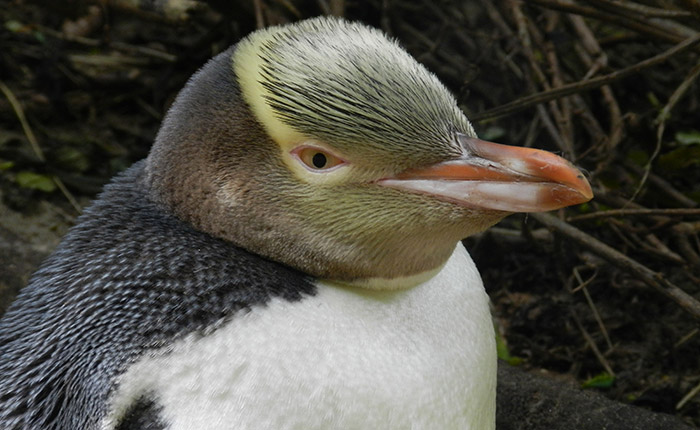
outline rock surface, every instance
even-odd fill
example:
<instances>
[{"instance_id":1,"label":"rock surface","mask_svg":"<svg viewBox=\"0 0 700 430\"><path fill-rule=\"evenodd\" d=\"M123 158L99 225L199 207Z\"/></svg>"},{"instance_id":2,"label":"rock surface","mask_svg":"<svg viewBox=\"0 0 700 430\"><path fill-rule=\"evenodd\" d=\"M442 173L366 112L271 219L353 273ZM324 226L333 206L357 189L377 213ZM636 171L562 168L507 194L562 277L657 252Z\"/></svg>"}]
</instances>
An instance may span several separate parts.
<instances>
[{"instance_id":1,"label":"rock surface","mask_svg":"<svg viewBox=\"0 0 700 430\"><path fill-rule=\"evenodd\" d=\"M673 416L656 413L640 408L613 401L597 393L580 389L554 379L532 374L500 362L498 375L497 430L668 430L692 429Z\"/></svg>"}]
</instances>

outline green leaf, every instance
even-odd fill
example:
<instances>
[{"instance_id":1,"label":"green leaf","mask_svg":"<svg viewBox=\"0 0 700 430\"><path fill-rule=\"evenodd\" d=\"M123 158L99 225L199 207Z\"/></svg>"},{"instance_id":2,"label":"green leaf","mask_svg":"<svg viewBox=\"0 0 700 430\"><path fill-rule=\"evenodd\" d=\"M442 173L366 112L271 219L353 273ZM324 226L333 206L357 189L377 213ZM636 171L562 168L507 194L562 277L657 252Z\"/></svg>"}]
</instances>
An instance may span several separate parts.
<instances>
[{"instance_id":1,"label":"green leaf","mask_svg":"<svg viewBox=\"0 0 700 430\"><path fill-rule=\"evenodd\" d=\"M25 27L21 22L14 20L7 20L4 25L7 30L13 33L15 33L24 32L25 28Z\"/></svg>"},{"instance_id":2,"label":"green leaf","mask_svg":"<svg viewBox=\"0 0 700 430\"><path fill-rule=\"evenodd\" d=\"M11 169L16 164L12 161L4 161L0 160L0 171L5 171Z\"/></svg>"},{"instance_id":3,"label":"green leaf","mask_svg":"<svg viewBox=\"0 0 700 430\"><path fill-rule=\"evenodd\" d=\"M36 40L43 44L47 43L46 42L46 38L44 34L42 32L38 31L34 31L33 34Z\"/></svg>"},{"instance_id":4,"label":"green leaf","mask_svg":"<svg viewBox=\"0 0 700 430\"><path fill-rule=\"evenodd\" d=\"M498 358L504 360L513 366L521 364L523 360L522 358L513 356L510 353L507 345L503 337L496 331L496 336L497 354Z\"/></svg>"},{"instance_id":5,"label":"green leaf","mask_svg":"<svg viewBox=\"0 0 700 430\"><path fill-rule=\"evenodd\" d=\"M583 388L610 388L613 384L615 380L614 376L607 373L607 372L603 372L583 382L582 385Z\"/></svg>"},{"instance_id":6,"label":"green leaf","mask_svg":"<svg viewBox=\"0 0 700 430\"><path fill-rule=\"evenodd\" d=\"M74 148L65 146L60 148L54 153L55 157L55 162L60 165L64 169L73 172L83 172L90 167L90 162L88 157L82 152Z\"/></svg>"},{"instance_id":7,"label":"green leaf","mask_svg":"<svg viewBox=\"0 0 700 430\"><path fill-rule=\"evenodd\" d=\"M650 92L647 93L647 98L651 105L657 109L661 110L662 105L658 98L654 93Z\"/></svg>"},{"instance_id":8,"label":"green leaf","mask_svg":"<svg viewBox=\"0 0 700 430\"><path fill-rule=\"evenodd\" d=\"M700 144L700 131L693 130L686 132L677 132L675 135L675 139L679 144L684 145L689 145Z\"/></svg>"},{"instance_id":9,"label":"green leaf","mask_svg":"<svg viewBox=\"0 0 700 430\"><path fill-rule=\"evenodd\" d=\"M502 127L496 126L491 126L485 130L480 133L480 138L484 140L491 141L496 141L502 137L506 135L506 131Z\"/></svg>"},{"instance_id":10,"label":"green leaf","mask_svg":"<svg viewBox=\"0 0 700 430\"><path fill-rule=\"evenodd\" d=\"M663 168L670 171L675 171L688 168L700 164L700 145L698 146L684 146L680 147L660 156L659 159L659 165Z\"/></svg>"},{"instance_id":11,"label":"green leaf","mask_svg":"<svg viewBox=\"0 0 700 430\"><path fill-rule=\"evenodd\" d=\"M18 185L23 188L34 189L46 192L51 192L56 189L56 185L50 176L27 171L17 172L15 180Z\"/></svg>"}]
</instances>

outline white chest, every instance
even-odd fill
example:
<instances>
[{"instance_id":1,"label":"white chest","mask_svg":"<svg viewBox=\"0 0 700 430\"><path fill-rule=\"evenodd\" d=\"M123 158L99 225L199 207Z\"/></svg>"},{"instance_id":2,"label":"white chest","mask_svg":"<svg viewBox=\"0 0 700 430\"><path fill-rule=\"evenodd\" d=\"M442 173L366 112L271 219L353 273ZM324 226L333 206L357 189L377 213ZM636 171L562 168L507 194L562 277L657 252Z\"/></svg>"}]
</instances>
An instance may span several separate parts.
<instances>
[{"instance_id":1,"label":"white chest","mask_svg":"<svg viewBox=\"0 0 700 430\"><path fill-rule=\"evenodd\" d=\"M487 298L472 260L459 244L444 269L431 280L412 289L396 292L377 292L320 284L317 295L295 303L274 299L268 304L240 314L208 336L192 336L177 343L167 351L157 351L140 359L122 376L119 390L112 399L113 413L105 422L105 428L112 428L112 418L120 415L132 400L148 392L163 406L162 417L174 429L277 429L323 430L330 429L494 429L495 415L496 352Z\"/></svg>"}]
</instances>

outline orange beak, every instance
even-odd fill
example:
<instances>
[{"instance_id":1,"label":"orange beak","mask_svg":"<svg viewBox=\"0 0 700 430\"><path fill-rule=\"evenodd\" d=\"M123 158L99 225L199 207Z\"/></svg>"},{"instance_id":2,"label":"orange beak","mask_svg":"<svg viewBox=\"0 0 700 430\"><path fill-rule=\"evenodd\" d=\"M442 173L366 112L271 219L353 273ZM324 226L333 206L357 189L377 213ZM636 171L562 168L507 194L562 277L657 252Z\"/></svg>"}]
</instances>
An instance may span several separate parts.
<instances>
[{"instance_id":1,"label":"orange beak","mask_svg":"<svg viewBox=\"0 0 700 430\"><path fill-rule=\"evenodd\" d=\"M423 168L407 170L393 177L381 179L377 183L381 185L402 190L430 195L438 199L452 202L463 206L511 212L544 212L589 201L593 196L590 185L581 172L568 161L554 154L542 150L497 144L458 134L458 139L466 153L459 159L440 163Z\"/></svg>"}]
</instances>

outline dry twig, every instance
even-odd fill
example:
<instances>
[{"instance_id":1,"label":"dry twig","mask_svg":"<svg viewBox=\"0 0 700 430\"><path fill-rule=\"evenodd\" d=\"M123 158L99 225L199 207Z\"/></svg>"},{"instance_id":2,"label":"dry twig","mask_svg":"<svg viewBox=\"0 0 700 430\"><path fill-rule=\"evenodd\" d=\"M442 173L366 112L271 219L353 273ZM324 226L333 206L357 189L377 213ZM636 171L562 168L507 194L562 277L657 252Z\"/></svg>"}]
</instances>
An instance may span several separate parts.
<instances>
[{"instance_id":1,"label":"dry twig","mask_svg":"<svg viewBox=\"0 0 700 430\"><path fill-rule=\"evenodd\" d=\"M160 50L145 46L139 46L117 41L106 42L96 39L89 38L81 36L68 35L50 28L49 27L39 26L40 31L48 36L85 46L94 47L107 46L116 50L134 55L138 55L167 62L176 62L177 56L164 52Z\"/></svg>"},{"instance_id":2,"label":"dry twig","mask_svg":"<svg viewBox=\"0 0 700 430\"><path fill-rule=\"evenodd\" d=\"M593 338L584 327L576 313L572 311L572 317L576 324L578 328L581 332L586 342L598 360L601 365L606 371L610 375L614 377L615 373L610 365L608 361L598 348Z\"/></svg>"},{"instance_id":3,"label":"dry twig","mask_svg":"<svg viewBox=\"0 0 700 430\"><path fill-rule=\"evenodd\" d=\"M700 302L666 279L662 274L655 272L591 236L549 214L541 213L530 214L535 219L589 249L615 266L635 276L646 284L674 301L696 319L700 320Z\"/></svg>"},{"instance_id":4,"label":"dry twig","mask_svg":"<svg viewBox=\"0 0 700 430\"><path fill-rule=\"evenodd\" d=\"M674 216L700 216L700 209L687 209L683 208L679 209L674 208L654 209L643 209L613 209L574 216L567 218L567 222L575 222L579 221L611 217L632 216L647 216L651 215Z\"/></svg>"},{"instance_id":5,"label":"dry twig","mask_svg":"<svg viewBox=\"0 0 700 430\"><path fill-rule=\"evenodd\" d=\"M678 43L689 36L674 31L665 26L653 23L648 20L634 19L638 17L633 15L602 12L600 9L582 6L568 2L556 0L528 0L528 3L533 3L543 7L568 13L589 17L630 29L640 34L662 41L674 43Z\"/></svg>"},{"instance_id":6,"label":"dry twig","mask_svg":"<svg viewBox=\"0 0 700 430\"><path fill-rule=\"evenodd\" d=\"M37 140L27 120L23 110L19 102L10 88L6 86L4 82L0 81L0 89L11 105L22 127L26 137L29 143L37 157L41 162L45 162L46 160L45 156L39 145Z\"/></svg>"},{"instance_id":7,"label":"dry twig","mask_svg":"<svg viewBox=\"0 0 700 430\"><path fill-rule=\"evenodd\" d=\"M523 97L514 101L472 116L477 121L506 115L534 105L572 94L600 87L639 72L650 67L663 63L672 57L688 50L694 47L700 43L700 34L687 39L664 52L634 65L609 74L581 82L577 82L565 85L561 87Z\"/></svg>"},{"instance_id":8,"label":"dry twig","mask_svg":"<svg viewBox=\"0 0 700 430\"><path fill-rule=\"evenodd\" d=\"M661 150L663 137L665 130L666 122L669 117L671 112L680 99L682 98L690 87L700 75L700 61L691 70L682 83L678 86L669 99L669 100L657 117L658 128L657 129L656 144L655 148L644 169L644 173L634 193L629 201L634 201L646 182L651 170L652 165L658 156Z\"/></svg>"},{"instance_id":9,"label":"dry twig","mask_svg":"<svg viewBox=\"0 0 700 430\"><path fill-rule=\"evenodd\" d=\"M34 152L40 161L45 162L46 158L27 120L21 105L12 92L1 80L0 82L0 89L10 103L17 117L21 124L27 139ZM53 181L76 211L79 215L83 210L82 209L76 200L58 177L53 174L51 177Z\"/></svg>"}]
</instances>

